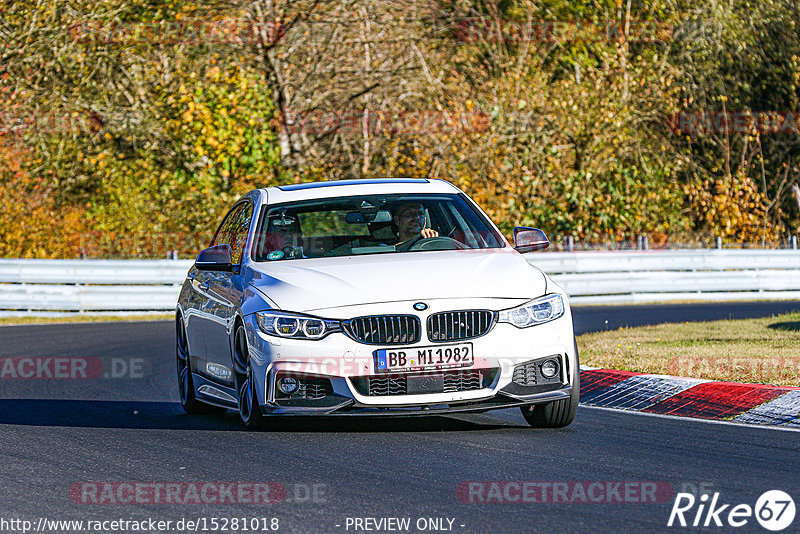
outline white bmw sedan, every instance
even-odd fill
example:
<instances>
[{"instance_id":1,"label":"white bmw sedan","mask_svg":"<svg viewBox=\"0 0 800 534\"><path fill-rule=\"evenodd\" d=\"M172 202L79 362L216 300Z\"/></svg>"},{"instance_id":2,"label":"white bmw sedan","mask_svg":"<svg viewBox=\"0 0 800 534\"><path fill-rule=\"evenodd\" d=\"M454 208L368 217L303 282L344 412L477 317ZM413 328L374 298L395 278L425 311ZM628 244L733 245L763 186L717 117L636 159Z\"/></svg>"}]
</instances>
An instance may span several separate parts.
<instances>
[{"instance_id":1,"label":"white bmw sedan","mask_svg":"<svg viewBox=\"0 0 800 534\"><path fill-rule=\"evenodd\" d=\"M547 248L549 241L540 229L516 228L513 248L477 204L449 182L425 179L379 179L309 183L254 190L236 202L219 227L210 248L201 251L183 286L177 306L177 369L181 403L188 413L211 413L237 409L244 426L257 427L270 415L359 415L400 416L477 412L519 406L526 420L534 427L564 427L574 419L579 399L579 364L567 294L520 254Z\"/></svg>"}]
</instances>

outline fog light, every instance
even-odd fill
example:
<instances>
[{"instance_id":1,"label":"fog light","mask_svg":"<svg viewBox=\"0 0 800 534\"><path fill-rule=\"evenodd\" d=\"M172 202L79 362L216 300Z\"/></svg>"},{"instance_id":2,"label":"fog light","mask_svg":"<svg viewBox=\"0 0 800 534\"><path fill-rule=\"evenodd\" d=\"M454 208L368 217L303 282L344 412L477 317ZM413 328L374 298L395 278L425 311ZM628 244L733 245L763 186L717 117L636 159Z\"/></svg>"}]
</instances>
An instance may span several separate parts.
<instances>
[{"instance_id":1,"label":"fog light","mask_svg":"<svg viewBox=\"0 0 800 534\"><path fill-rule=\"evenodd\" d=\"M557 360L550 359L542 363L540 368L542 376L548 379L552 379L558 374L559 368Z\"/></svg>"},{"instance_id":2,"label":"fog light","mask_svg":"<svg viewBox=\"0 0 800 534\"><path fill-rule=\"evenodd\" d=\"M284 377L279 380L278 385L281 392L287 395L290 395L296 391L297 391L299 385L297 380L292 377Z\"/></svg>"}]
</instances>

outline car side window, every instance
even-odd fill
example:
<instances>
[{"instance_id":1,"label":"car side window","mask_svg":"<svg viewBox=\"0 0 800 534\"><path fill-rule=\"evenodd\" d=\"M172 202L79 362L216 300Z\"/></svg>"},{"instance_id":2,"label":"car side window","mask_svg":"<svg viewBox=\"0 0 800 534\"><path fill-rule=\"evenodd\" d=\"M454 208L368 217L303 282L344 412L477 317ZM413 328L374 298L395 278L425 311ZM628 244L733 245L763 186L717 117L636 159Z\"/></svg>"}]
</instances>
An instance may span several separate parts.
<instances>
[{"instance_id":1,"label":"car side window","mask_svg":"<svg viewBox=\"0 0 800 534\"><path fill-rule=\"evenodd\" d=\"M234 208L228 215L221 226L215 239L213 245L229 244L231 247L232 264L241 264L252 217L252 204L249 202L245 202Z\"/></svg>"},{"instance_id":2,"label":"car side window","mask_svg":"<svg viewBox=\"0 0 800 534\"><path fill-rule=\"evenodd\" d=\"M241 210L241 206L237 206L229 211L219 228L215 236L211 246L215 246L223 244L230 244L230 238L231 234L230 230L235 216Z\"/></svg>"},{"instance_id":3,"label":"car side window","mask_svg":"<svg viewBox=\"0 0 800 534\"><path fill-rule=\"evenodd\" d=\"M252 204L248 202L243 205L234 218L233 225L233 233L230 245L232 248L232 258L233 264L241 265L251 223L253 211Z\"/></svg>"}]
</instances>

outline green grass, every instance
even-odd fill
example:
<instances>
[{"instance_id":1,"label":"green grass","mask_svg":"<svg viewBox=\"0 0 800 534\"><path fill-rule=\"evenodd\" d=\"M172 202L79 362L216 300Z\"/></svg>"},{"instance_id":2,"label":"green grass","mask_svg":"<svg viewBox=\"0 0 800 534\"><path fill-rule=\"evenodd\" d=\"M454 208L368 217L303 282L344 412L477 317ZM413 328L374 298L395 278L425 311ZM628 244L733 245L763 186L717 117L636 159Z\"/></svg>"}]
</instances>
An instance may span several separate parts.
<instances>
[{"instance_id":1,"label":"green grass","mask_svg":"<svg viewBox=\"0 0 800 534\"><path fill-rule=\"evenodd\" d=\"M577 337L582 364L595 367L726 381L769 384L788 386L800 386L800 313L757 319L665 324L588 334Z\"/></svg>"},{"instance_id":2,"label":"green grass","mask_svg":"<svg viewBox=\"0 0 800 534\"><path fill-rule=\"evenodd\" d=\"M50 324L77 323L112 322L149 321L172 320L175 316L172 314L145 314L143 315L126 315L122 316L104 315L80 315L57 317L6 317L0 318L0 326L27 325Z\"/></svg>"}]
</instances>

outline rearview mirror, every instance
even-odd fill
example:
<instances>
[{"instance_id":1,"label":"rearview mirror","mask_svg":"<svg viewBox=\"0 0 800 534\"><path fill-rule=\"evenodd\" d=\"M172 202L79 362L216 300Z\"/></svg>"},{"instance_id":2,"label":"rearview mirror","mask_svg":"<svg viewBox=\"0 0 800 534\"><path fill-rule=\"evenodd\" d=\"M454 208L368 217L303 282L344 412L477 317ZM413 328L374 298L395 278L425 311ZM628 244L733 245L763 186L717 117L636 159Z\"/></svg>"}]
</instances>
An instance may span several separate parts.
<instances>
[{"instance_id":1,"label":"rearview mirror","mask_svg":"<svg viewBox=\"0 0 800 534\"><path fill-rule=\"evenodd\" d=\"M381 210L374 213L355 211L348 212L346 215L346 222L350 224L377 223L387 223L392 221L392 216L390 212L385 210Z\"/></svg>"},{"instance_id":2,"label":"rearview mirror","mask_svg":"<svg viewBox=\"0 0 800 534\"><path fill-rule=\"evenodd\" d=\"M515 249L521 253L525 253L544 250L549 247L550 242L545 233L540 229L525 227L518 227L514 229L514 237Z\"/></svg>"},{"instance_id":3,"label":"rearview mirror","mask_svg":"<svg viewBox=\"0 0 800 534\"><path fill-rule=\"evenodd\" d=\"M222 244L205 249L200 252L194 264L198 270L211 271L232 271L232 253L230 245L226 244Z\"/></svg>"}]
</instances>

